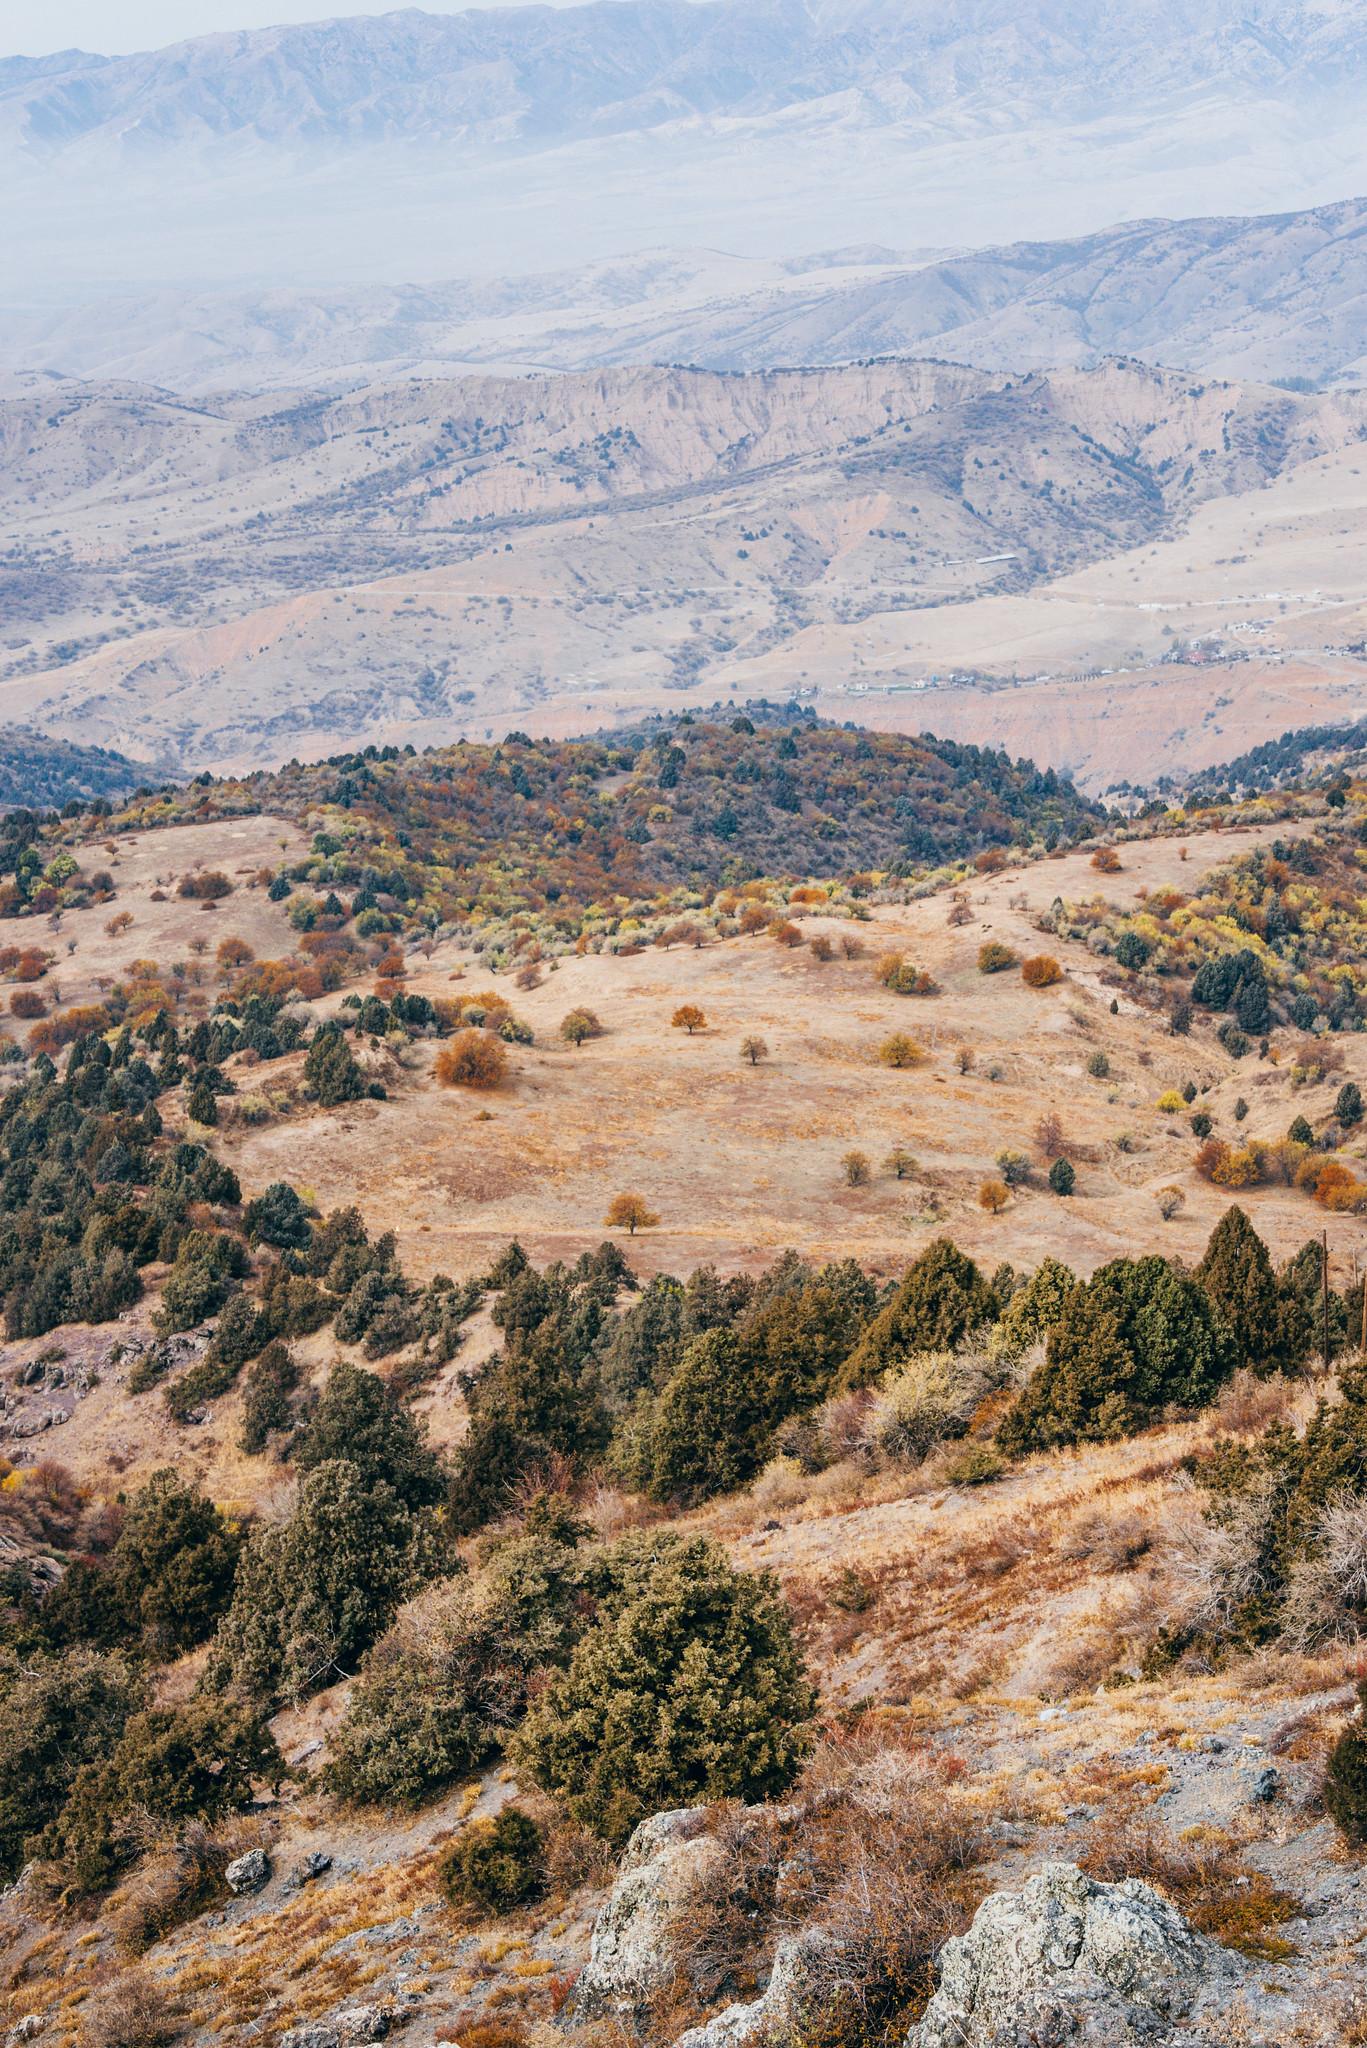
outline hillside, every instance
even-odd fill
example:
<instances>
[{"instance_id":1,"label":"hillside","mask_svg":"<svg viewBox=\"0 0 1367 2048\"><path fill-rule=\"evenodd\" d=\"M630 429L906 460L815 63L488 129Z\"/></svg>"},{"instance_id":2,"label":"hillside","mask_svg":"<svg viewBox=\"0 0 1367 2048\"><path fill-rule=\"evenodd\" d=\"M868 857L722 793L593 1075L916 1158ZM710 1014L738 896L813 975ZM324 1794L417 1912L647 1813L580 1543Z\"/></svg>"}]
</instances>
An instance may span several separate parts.
<instances>
[{"instance_id":1,"label":"hillside","mask_svg":"<svg viewBox=\"0 0 1367 2048\"><path fill-rule=\"evenodd\" d=\"M424 816L440 762L338 763L356 789L325 804L321 768L184 793L200 822L152 823L155 807L20 827L4 848L12 1049L0 1066L0 1282L6 1317L0 1640L0 1859L23 1878L3 1898L4 2020L42 2048L406 2038L499 2047L760 2043L784 1988L832 2048L938 2048L951 1951L981 1904L1068 1862L1154 1927L1163 1977L1051 1981L1049 2008L1079 2041L1209 2041L1213 2025L1335 2048L1357 2029L1361 1850L1350 1772L1361 1603L1319 1543L1361 1512L1367 1438L1360 1372L1364 954L1353 874L1367 794L1281 796L1221 817L1172 813L1106 842L985 854L937 883L875 876L726 888L559 932L515 912L529 943L506 955L480 919L433 921L349 864L385 784L411 869L456 877ZM1235 1038L1195 965L1228 952L1233 927L1263 962L1264 1035ZM724 743L759 759L778 736L680 728L679 805ZM460 811L499 776L590 778L516 740L480 762ZM988 2014L1039 2015L1031 1979L994 1987L969 2048L989 2048ZM796 733L802 786L859 735ZM1287 1170L1237 1182L1223 1172L1234 1143ZM1301 983L1337 990L1338 1013L1305 1024ZM1164 945L1139 959L1120 939L1157 918ZM927 750L874 741L885 774ZM234 807L294 790L285 815ZM500 830L514 875L531 848ZM36 936L61 957L23 965Z\"/></svg>"},{"instance_id":2,"label":"hillside","mask_svg":"<svg viewBox=\"0 0 1367 2048\"><path fill-rule=\"evenodd\" d=\"M1194 583L1155 603L1155 578L1184 547L1183 525L1221 542L1213 574L1230 610L1228 557L1244 552L1259 576L1260 517L1279 489L1314 526L1275 523L1270 547L1293 545L1299 575L1347 567L1358 528L1341 524L1335 490L1353 491L1363 402L1205 383L1129 363L1020 379L942 364L907 362L735 377L683 370L621 369L574 377L400 382L337 396L240 396L194 402L151 390L21 378L0 403L0 585L9 630L0 699L8 715L85 744L112 746L155 768L248 767L370 742L431 743L520 725L569 734L675 703L842 692L975 668L1021 668L1023 656L1085 667L1167 650ZM1078 764L1051 746L1038 749L1050 766ZM941 722L908 700L916 728ZM1340 635L1350 619L1323 603Z\"/></svg>"},{"instance_id":3,"label":"hillside","mask_svg":"<svg viewBox=\"0 0 1367 2048\"><path fill-rule=\"evenodd\" d=\"M59 807L71 801L99 796L112 797L126 796L142 779L138 766L121 755L97 748L85 748L20 727L0 728L0 803L5 809L28 804L42 809Z\"/></svg>"},{"instance_id":4,"label":"hillside","mask_svg":"<svg viewBox=\"0 0 1367 2048\"><path fill-rule=\"evenodd\" d=\"M1076 239L902 256L888 248L860 246L762 261L714 250L647 250L635 256L524 276L261 292L144 293L25 313L18 305L0 311L0 361L15 370L51 370L90 380L129 379L186 392L216 392L243 382L266 389L490 370L575 371L619 363L682 363L729 371L836 364L892 354L951 359L991 370L1047 370L1128 355L1206 375L1354 386L1367 376L1363 347L1367 254L1362 198L1294 214L1131 222Z\"/></svg>"}]
</instances>

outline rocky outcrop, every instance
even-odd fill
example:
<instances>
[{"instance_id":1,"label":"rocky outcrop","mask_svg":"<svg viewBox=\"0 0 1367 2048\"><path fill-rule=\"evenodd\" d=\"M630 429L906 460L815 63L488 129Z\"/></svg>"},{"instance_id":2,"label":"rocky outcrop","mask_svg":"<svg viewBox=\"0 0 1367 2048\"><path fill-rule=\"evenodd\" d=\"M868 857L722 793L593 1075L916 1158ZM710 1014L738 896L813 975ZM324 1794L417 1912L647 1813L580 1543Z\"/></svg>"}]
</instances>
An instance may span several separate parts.
<instances>
[{"instance_id":1,"label":"rocky outcrop","mask_svg":"<svg viewBox=\"0 0 1367 2048\"><path fill-rule=\"evenodd\" d=\"M826 1939L817 1931L809 1930L795 1937L786 1937L778 1943L768 1983L760 1997L748 2003L731 2005L709 2021L687 2032L674 2044L674 2048L747 2048L747 2044L798 2038L799 2025L815 1971L827 1949Z\"/></svg>"},{"instance_id":2,"label":"rocky outcrop","mask_svg":"<svg viewBox=\"0 0 1367 2048\"><path fill-rule=\"evenodd\" d=\"M593 1929L590 1958L576 1988L575 2011L581 2017L608 2015L642 2020L654 1994L670 1987L680 1968L677 1924L704 1887L716 1882L725 1867L728 1851L705 1828L705 1810L692 1807L654 1816L636 1828L625 1852L616 1883ZM675 2048L743 2048L743 2044L788 2033L800 2016L819 1960L827 1951L827 1937L816 1930L779 1940L764 1991L753 2001L733 2004L681 2037Z\"/></svg>"},{"instance_id":3,"label":"rocky outcrop","mask_svg":"<svg viewBox=\"0 0 1367 2048\"><path fill-rule=\"evenodd\" d=\"M281 2038L281 2048L356 2048L385 2039L396 2025L396 2014L386 2005L359 2004L341 2010L326 2018L288 2029Z\"/></svg>"},{"instance_id":4,"label":"rocky outcrop","mask_svg":"<svg viewBox=\"0 0 1367 2048\"><path fill-rule=\"evenodd\" d=\"M1236 1971L1226 1953L1191 1929L1179 1912L1148 1885L1134 1878L1110 1885L1090 1878L1072 1864L1047 1865L1017 1892L998 1892L984 1901L967 1933L946 1943L939 1960L940 1986L906 2048L1086 2048L1139 2048L1139 2044L1203 2040L1201 2022L1233 1987Z\"/></svg>"},{"instance_id":5,"label":"rocky outcrop","mask_svg":"<svg viewBox=\"0 0 1367 2048\"><path fill-rule=\"evenodd\" d=\"M638 1825L627 1846L611 1893L594 1924L589 1960L576 1987L575 2008L582 2015L638 2013L670 1981L675 1967L669 1939L670 1926L724 1856L720 1843L703 1831L703 1809L687 1808L658 1814Z\"/></svg>"}]
</instances>

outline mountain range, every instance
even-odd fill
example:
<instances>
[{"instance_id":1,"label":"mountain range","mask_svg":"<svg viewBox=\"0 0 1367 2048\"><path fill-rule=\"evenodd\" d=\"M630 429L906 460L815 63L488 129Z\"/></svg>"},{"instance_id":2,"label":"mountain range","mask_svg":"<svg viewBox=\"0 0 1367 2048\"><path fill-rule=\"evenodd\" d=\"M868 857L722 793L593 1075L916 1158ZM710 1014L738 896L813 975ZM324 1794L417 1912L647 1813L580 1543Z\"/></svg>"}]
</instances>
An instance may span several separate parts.
<instances>
[{"instance_id":1,"label":"mountain range","mask_svg":"<svg viewBox=\"0 0 1367 2048\"><path fill-rule=\"evenodd\" d=\"M96 379L131 379L185 392L316 384L339 386L406 375L583 369L636 362L685 363L723 371L826 365L890 355L945 357L991 370L1086 366L1120 354L1216 375L1318 384L1359 383L1367 373L1367 199L1287 215L1136 222L1066 242L1017 244L948 255L863 246L762 263L716 251L646 251L638 256L518 278L320 290L131 295L33 315L0 308L0 362Z\"/></svg>"},{"instance_id":2,"label":"mountain range","mask_svg":"<svg viewBox=\"0 0 1367 2048\"><path fill-rule=\"evenodd\" d=\"M245 393L188 398L136 385L28 376L0 386L0 693L8 718L159 767L258 766L371 741L438 741L516 726L571 733L667 704L915 687L935 673L977 668L1006 681L1030 669L1155 661L1199 625L1266 620L1269 588L1316 593L1313 615L1296 595L1293 632L1345 640L1362 635L1361 482L1367 394L1291 394L1122 363L1022 377L918 360L742 375L643 366L539 377L405 380L337 395ZM1132 753L1041 731L1037 756L1094 776L1136 766ZM1226 734L1193 734L1171 698L1172 762L1228 756ZM1044 692L1018 691L1009 715L1049 723ZM978 708L988 731L957 736L994 737L1008 711L1002 699ZM1273 732L1295 721L1263 690Z\"/></svg>"},{"instance_id":3,"label":"mountain range","mask_svg":"<svg viewBox=\"0 0 1367 2048\"><path fill-rule=\"evenodd\" d=\"M954 8L873 0L599 0L587 6L393 14L199 38L166 49L111 58L84 52L8 60L0 69L0 155L12 208L1 280L20 305L49 305L77 289L194 279L243 284L393 282L578 263L646 245L720 245L787 256L825 241L964 245L1094 231L1127 216L1299 208L1367 188L1367 141L1360 115L1367 51L1365 0L1145 0L1123 11L1086 0L970 0Z\"/></svg>"}]
</instances>

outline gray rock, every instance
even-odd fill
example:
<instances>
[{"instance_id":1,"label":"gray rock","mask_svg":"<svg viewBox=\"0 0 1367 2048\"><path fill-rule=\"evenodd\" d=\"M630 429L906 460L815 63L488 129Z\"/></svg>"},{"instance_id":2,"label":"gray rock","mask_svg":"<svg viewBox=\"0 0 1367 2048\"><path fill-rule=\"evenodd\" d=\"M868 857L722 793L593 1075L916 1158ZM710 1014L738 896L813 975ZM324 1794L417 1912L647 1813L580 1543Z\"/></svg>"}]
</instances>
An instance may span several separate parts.
<instances>
[{"instance_id":1,"label":"gray rock","mask_svg":"<svg viewBox=\"0 0 1367 2048\"><path fill-rule=\"evenodd\" d=\"M746 2004L733 2004L711 2020L679 2037L673 2048L745 2048L746 2043L797 2039L804 2006L820 1961L831 1952L828 1941L819 1931L809 1930L798 1936L780 1939L767 1985L759 1999Z\"/></svg>"},{"instance_id":2,"label":"gray rock","mask_svg":"<svg viewBox=\"0 0 1367 2048\"><path fill-rule=\"evenodd\" d=\"M641 1823L630 1838L609 1898L597 1916L591 1939L590 1956L576 1987L574 2008L577 2015L631 2014L643 2008L653 1993L667 1985L674 1971L668 1928L708 1876L718 1867L725 1853L715 1839L703 1833L703 1808L688 1808L658 1814Z\"/></svg>"},{"instance_id":3,"label":"gray rock","mask_svg":"<svg viewBox=\"0 0 1367 2048\"><path fill-rule=\"evenodd\" d=\"M271 1873L271 1860L263 1849L255 1848L229 1863L224 1872L225 1881L234 1895L248 1895L260 1891L269 1880Z\"/></svg>"},{"instance_id":4,"label":"gray rock","mask_svg":"<svg viewBox=\"0 0 1367 2048\"><path fill-rule=\"evenodd\" d=\"M43 2031L45 2020L42 2014L35 2013L24 2014L10 2029L7 2038L11 2044L23 2044L32 2040Z\"/></svg>"},{"instance_id":5,"label":"gray rock","mask_svg":"<svg viewBox=\"0 0 1367 2048\"><path fill-rule=\"evenodd\" d=\"M982 1903L967 1934L947 1941L940 1955L940 1985L906 2048L1050 2048L1065 2042L1080 2048L1124 2048L1201 2036L1178 2027L1231 1988L1236 1970L1223 1951L1192 1930L1179 1913L1149 1886L1134 1878L1115 1884L1097 1882L1069 1863L1052 1863L1029 1879L1020 1891L995 1893Z\"/></svg>"},{"instance_id":6,"label":"gray rock","mask_svg":"<svg viewBox=\"0 0 1367 2048\"><path fill-rule=\"evenodd\" d=\"M324 1852L316 1851L311 1853L298 1864L290 1874L287 1883L291 1889L298 1889L322 1876L332 1867L332 1856Z\"/></svg>"},{"instance_id":7,"label":"gray rock","mask_svg":"<svg viewBox=\"0 0 1367 2048\"><path fill-rule=\"evenodd\" d=\"M324 2018L289 2029L281 2036L281 2048L359 2048L359 2044L371 2043L385 2039L394 2025L394 2014L388 2006L362 2004L340 2010Z\"/></svg>"},{"instance_id":8,"label":"gray rock","mask_svg":"<svg viewBox=\"0 0 1367 2048\"><path fill-rule=\"evenodd\" d=\"M1274 1801L1281 1787L1281 1775L1275 1767L1268 1765L1258 1772L1250 1795L1253 1802L1259 1804L1269 1804Z\"/></svg>"}]
</instances>

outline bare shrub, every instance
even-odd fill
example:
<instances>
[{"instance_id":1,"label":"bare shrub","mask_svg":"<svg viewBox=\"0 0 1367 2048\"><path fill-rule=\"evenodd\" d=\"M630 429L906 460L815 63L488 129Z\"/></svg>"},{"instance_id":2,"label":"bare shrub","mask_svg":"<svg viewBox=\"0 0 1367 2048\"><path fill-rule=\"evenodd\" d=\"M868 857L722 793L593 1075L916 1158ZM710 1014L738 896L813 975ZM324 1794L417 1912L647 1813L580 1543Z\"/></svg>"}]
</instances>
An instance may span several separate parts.
<instances>
[{"instance_id":1,"label":"bare shrub","mask_svg":"<svg viewBox=\"0 0 1367 2048\"><path fill-rule=\"evenodd\" d=\"M1345 1490L1328 1501L1317 1518L1310 1552L1293 1566L1289 1575L1283 1625L1285 1638L1296 1648L1309 1650L1327 1642L1357 1638L1367 1620L1367 1522L1360 1494Z\"/></svg>"},{"instance_id":2,"label":"bare shrub","mask_svg":"<svg viewBox=\"0 0 1367 2048\"><path fill-rule=\"evenodd\" d=\"M93 1996L83 2012L80 2037L83 2048L161 2048L174 2038L179 2029L179 2017L168 1987L141 1970L130 1970Z\"/></svg>"},{"instance_id":3,"label":"bare shrub","mask_svg":"<svg viewBox=\"0 0 1367 2048\"><path fill-rule=\"evenodd\" d=\"M228 1864L264 1839L264 1829L251 1819L236 1818L213 1828L201 1822L190 1822L178 1840L153 1847L112 1901L112 1922L118 1947L137 1954L178 1926L194 1918L229 1894L224 1875Z\"/></svg>"},{"instance_id":4,"label":"bare shrub","mask_svg":"<svg viewBox=\"0 0 1367 2048\"><path fill-rule=\"evenodd\" d=\"M1037 1148L1044 1159L1052 1161L1064 1155L1069 1149L1061 1119L1057 1113L1051 1110L1040 1118L1035 1128L1035 1140Z\"/></svg>"},{"instance_id":5,"label":"bare shrub","mask_svg":"<svg viewBox=\"0 0 1367 2048\"><path fill-rule=\"evenodd\" d=\"M1199 1931L1240 1952L1266 1960L1281 1960L1296 1951L1271 1930L1301 1910L1299 1902L1277 1888L1264 1872L1243 1863L1239 1839L1216 1828L1187 1831L1179 1841L1166 1834L1151 1816L1129 1813L1106 1818L1099 1822L1079 1863L1092 1877L1111 1882L1136 1876L1169 1895Z\"/></svg>"},{"instance_id":6,"label":"bare shrub","mask_svg":"<svg viewBox=\"0 0 1367 2048\"><path fill-rule=\"evenodd\" d=\"M1304 1397L1303 1389L1281 1377L1260 1378L1247 1368L1241 1368L1231 1380L1212 1411L1212 1420L1219 1434L1241 1437L1260 1437L1271 1424L1288 1419L1288 1409Z\"/></svg>"},{"instance_id":7,"label":"bare shrub","mask_svg":"<svg viewBox=\"0 0 1367 2048\"><path fill-rule=\"evenodd\" d=\"M935 1446L947 1439L964 1435L974 1412L1000 1376L984 1351L970 1345L958 1351L930 1351L917 1353L886 1375L866 1414L864 1430L867 1447L886 1458L920 1463Z\"/></svg>"},{"instance_id":8,"label":"bare shrub","mask_svg":"<svg viewBox=\"0 0 1367 2048\"><path fill-rule=\"evenodd\" d=\"M778 1915L792 1931L806 1930L808 2000L819 2040L837 2045L900 2040L924 2006L932 1984L933 1959L945 1940L966 1926L976 1899L966 1875L985 1852L986 1840L966 1796L936 1762L909 1749L880 1745L865 1749L830 1746L818 1751L795 1799L789 1856L778 1885Z\"/></svg>"},{"instance_id":9,"label":"bare shrub","mask_svg":"<svg viewBox=\"0 0 1367 2048\"><path fill-rule=\"evenodd\" d=\"M1229 1635L1242 1608L1272 1590L1272 1528L1276 1511L1275 1484L1269 1477L1230 1501L1220 1524L1193 1515L1170 1515L1165 1530L1165 1545L1173 1559L1183 1616L1189 1627L1216 1638Z\"/></svg>"},{"instance_id":10,"label":"bare shrub","mask_svg":"<svg viewBox=\"0 0 1367 2048\"><path fill-rule=\"evenodd\" d=\"M1146 1515L1135 1507L1097 1505L1085 1508L1075 1515L1059 1541L1059 1555L1070 1561L1087 1561L1103 1573L1130 1570L1153 1546L1153 1528Z\"/></svg>"}]
</instances>

